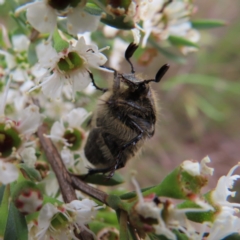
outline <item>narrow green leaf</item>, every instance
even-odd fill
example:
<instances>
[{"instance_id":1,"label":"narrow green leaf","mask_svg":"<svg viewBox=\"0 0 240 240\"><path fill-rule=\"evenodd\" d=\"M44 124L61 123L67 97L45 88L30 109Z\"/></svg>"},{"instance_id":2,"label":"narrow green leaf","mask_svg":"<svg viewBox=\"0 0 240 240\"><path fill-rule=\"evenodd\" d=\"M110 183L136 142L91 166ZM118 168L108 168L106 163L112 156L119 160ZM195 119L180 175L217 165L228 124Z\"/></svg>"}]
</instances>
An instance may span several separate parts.
<instances>
[{"instance_id":1,"label":"narrow green leaf","mask_svg":"<svg viewBox=\"0 0 240 240\"><path fill-rule=\"evenodd\" d=\"M122 200L126 200L136 197L136 193L137 192L133 191L131 192L130 192L123 194L119 196ZM152 186L150 187L149 187L141 189L141 192L143 192L155 187L156 186Z\"/></svg>"},{"instance_id":2,"label":"narrow green leaf","mask_svg":"<svg viewBox=\"0 0 240 240\"><path fill-rule=\"evenodd\" d=\"M200 20L196 20L192 21L192 27L198 29L206 29L218 27L226 26L226 22L221 20L207 19L198 19Z\"/></svg>"},{"instance_id":3,"label":"narrow green leaf","mask_svg":"<svg viewBox=\"0 0 240 240\"><path fill-rule=\"evenodd\" d=\"M113 186L121 184L125 181L124 180L120 174L116 173L115 173L113 177L109 179L106 178L106 175L98 174L91 175L87 176L84 180L85 182L94 184L98 185L109 186Z\"/></svg>"},{"instance_id":4,"label":"narrow green leaf","mask_svg":"<svg viewBox=\"0 0 240 240\"><path fill-rule=\"evenodd\" d=\"M211 118L216 121L221 121L225 119L225 114L212 105L206 98L202 97L197 97L197 104L203 113L210 118Z\"/></svg>"},{"instance_id":5,"label":"narrow green leaf","mask_svg":"<svg viewBox=\"0 0 240 240\"><path fill-rule=\"evenodd\" d=\"M3 193L2 200L1 198L0 213L0 239L3 238L5 230L7 224L8 214L8 209L10 193L10 185L6 185L8 186L1 186L1 193Z\"/></svg>"},{"instance_id":6,"label":"narrow green leaf","mask_svg":"<svg viewBox=\"0 0 240 240\"><path fill-rule=\"evenodd\" d=\"M169 36L168 40L172 45L177 46L188 46L192 47L199 48L198 45L190 41L185 38L184 38L177 36L172 35L170 36Z\"/></svg>"},{"instance_id":7,"label":"narrow green leaf","mask_svg":"<svg viewBox=\"0 0 240 240\"><path fill-rule=\"evenodd\" d=\"M19 240L27 240L28 238L28 230L26 220L24 216L24 215L21 214L14 205L13 203L10 203L9 213L6 230L5 232L4 239Z\"/></svg>"},{"instance_id":8,"label":"narrow green leaf","mask_svg":"<svg viewBox=\"0 0 240 240\"><path fill-rule=\"evenodd\" d=\"M21 169L26 173L30 180L37 181L41 181L42 179L40 174L39 171L36 170L36 169L28 167L27 165L23 163L24 164L19 164L20 169Z\"/></svg>"},{"instance_id":9,"label":"narrow green leaf","mask_svg":"<svg viewBox=\"0 0 240 240\"><path fill-rule=\"evenodd\" d=\"M187 218L191 220L192 221L200 223L207 222L213 222L216 214L214 211L208 210L210 211L200 212L187 212L186 214ZM199 205L192 201L187 200L182 203L178 204L177 207L179 209L186 209L190 208L195 209L201 209L201 207Z\"/></svg>"},{"instance_id":10,"label":"narrow green leaf","mask_svg":"<svg viewBox=\"0 0 240 240\"><path fill-rule=\"evenodd\" d=\"M192 84L199 85L207 87L215 88L219 91L223 91L228 92L239 95L240 83L236 82L230 82L230 84L227 80L217 77L208 75L198 74L183 74L172 78L162 83L162 87L164 90L168 90L175 86L182 84Z\"/></svg>"},{"instance_id":11,"label":"narrow green leaf","mask_svg":"<svg viewBox=\"0 0 240 240\"><path fill-rule=\"evenodd\" d=\"M126 212L125 211L121 211L120 214L120 219L119 223L120 227L120 238L118 239L123 240L129 240L128 227L128 217Z\"/></svg>"},{"instance_id":12,"label":"narrow green leaf","mask_svg":"<svg viewBox=\"0 0 240 240\"><path fill-rule=\"evenodd\" d=\"M119 16L112 16L108 14L106 14L106 17L102 18L101 17L101 22L115 28L125 30L129 30L135 27L135 25L133 21L132 20L125 22L124 20L126 16L127 15Z\"/></svg>"},{"instance_id":13,"label":"narrow green leaf","mask_svg":"<svg viewBox=\"0 0 240 240\"><path fill-rule=\"evenodd\" d=\"M28 49L28 61L31 66L32 66L36 63L37 63L38 60L36 52L36 42L32 43L31 43Z\"/></svg>"},{"instance_id":14,"label":"narrow green leaf","mask_svg":"<svg viewBox=\"0 0 240 240\"><path fill-rule=\"evenodd\" d=\"M159 46L158 43L156 43L153 39L149 39L149 43L154 47L161 53L166 57L178 63L183 64L187 61L186 60L185 58L171 52Z\"/></svg>"},{"instance_id":15,"label":"narrow green leaf","mask_svg":"<svg viewBox=\"0 0 240 240\"><path fill-rule=\"evenodd\" d=\"M116 214L117 213L111 210L108 209L110 208L105 208L105 209L98 211L97 215L95 219L103 222L112 226L118 226L118 220Z\"/></svg>"}]
</instances>

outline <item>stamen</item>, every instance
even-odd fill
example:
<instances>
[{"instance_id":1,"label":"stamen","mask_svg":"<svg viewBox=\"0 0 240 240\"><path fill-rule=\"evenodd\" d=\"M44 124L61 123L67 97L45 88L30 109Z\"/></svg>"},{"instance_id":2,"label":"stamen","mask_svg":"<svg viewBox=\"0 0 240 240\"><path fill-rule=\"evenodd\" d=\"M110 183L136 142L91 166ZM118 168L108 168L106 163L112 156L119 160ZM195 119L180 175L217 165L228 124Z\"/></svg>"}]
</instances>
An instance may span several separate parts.
<instances>
[{"instance_id":1,"label":"stamen","mask_svg":"<svg viewBox=\"0 0 240 240\"><path fill-rule=\"evenodd\" d=\"M110 46L106 46L106 47L99 49L99 52L101 52L105 50L109 50L110 48Z\"/></svg>"},{"instance_id":2,"label":"stamen","mask_svg":"<svg viewBox=\"0 0 240 240\"><path fill-rule=\"evenodd\" d=\"M228 173L227 176L228 177L232 176L233 172L240 166L240 162L238 162L238 164L232 167Z\"/></svg>"},{"instance_id":3,"label":"stamen","mask_svg":"<svg viewBox=\"0 0 240 240\"><path fill-rule=\"evenodd\" d=\"M133 175L132 178L133 179L131 179L134 186L136 190L137 195L139 200L139 203L142 204L144 203L144 201L141 190L135 178L134 177Z\"/></svg>"}]
</instances>

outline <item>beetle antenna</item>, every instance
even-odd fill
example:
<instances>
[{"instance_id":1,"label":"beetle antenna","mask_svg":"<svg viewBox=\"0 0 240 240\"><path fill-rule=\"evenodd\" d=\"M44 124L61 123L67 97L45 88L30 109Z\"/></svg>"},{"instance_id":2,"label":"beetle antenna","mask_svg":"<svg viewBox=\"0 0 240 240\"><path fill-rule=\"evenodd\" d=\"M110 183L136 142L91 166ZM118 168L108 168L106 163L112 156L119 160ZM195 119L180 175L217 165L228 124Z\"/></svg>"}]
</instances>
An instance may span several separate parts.
<instances>
[{"instance_id":1,"label":"beetle antenna","mask_svg":"<svg viewBox=\"0 0 240 240\"><path fill-rule=\"evenodd\" d=\"M136 44L132 42L133 43L130 43L125 52L125 59L127 60L131 67L131 73L135 73L135 72L132 62L131 63L130 59L138 47L138 45L136 45Z\"/></svg>"},{"instance_id":2,"label":"beetle antenna","mask_svg":"<svg viewBox=\"0 0 240 240\"><path fill-rule=\"evenodd\" d=\"M153 81L154 82L160 82L160 81L162 78L166 73L170 67L170 65L168 64L164 64L158 71L155 77L155 79L144 80L144 83L148 83Z\"/></svg>"}]
</instances>

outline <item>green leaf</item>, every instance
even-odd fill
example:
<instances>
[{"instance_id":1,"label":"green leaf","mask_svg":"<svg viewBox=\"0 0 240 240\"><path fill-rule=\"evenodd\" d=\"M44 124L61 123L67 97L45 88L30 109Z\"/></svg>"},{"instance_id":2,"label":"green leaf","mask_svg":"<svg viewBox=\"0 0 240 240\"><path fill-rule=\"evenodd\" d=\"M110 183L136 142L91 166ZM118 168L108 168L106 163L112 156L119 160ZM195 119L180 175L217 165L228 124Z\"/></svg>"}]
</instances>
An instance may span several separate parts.
<instances>
[{"instance_id":1,"label":"green leaf","mask_svg":"<svg viewBox=\"0 0 240 240\"><path fill-rule=\"evenodd\" d=\"M32 66L37 63L38 60L36 52L36 44L37 44L35 41L33 44L32 42L29 46L28 51L28 61L31 66Z\"/></svg>"},{"instance_id":2,"label":"green leaf","mask_svg":"<svg viewBox=\"0 0 240 240\"><path fill-rule=\"evenodd\" d=\"M113 186L121 184L125 181L124 180L120 174L116 173L115 173L113 177L109 179L106 178L106 175L98 174L91 175L87 176L84 180L85 182L94 184L98 185L109 186Z\"/></svg>"},{"instance_id":3,"label":"green leaf","mask_svg":"<svg viewBox=\"0 0 240 240\"><path fill-rule=\"evenodd\" d=\"M143 195L146 196L152 193L154 193L158 196L163 196L170 197L178 199L187 199L187 194L183 191L183 187L181 183L182 182L179 182L181 174L180 171L179 167L178 167L175 169L165 177L161 183L150 189L146 191L144 191Z\"/></svg>"},{"instance_id":4,"label":"green leaf","mask_svg":"<svg viewBox=\"0 0 240 240\"><path fill-rule=\"evenodd\" d=\"M133 191L131 192L130 192L123 194L119 196L122 200L126 200L136 197L136 193L137 192ZM149 187L141 189L141 192L143 192L155 187L156 186L152 186L150 187Z\"/></svg>"},{"instance_id":5,"label":"green leaf","mask_svg":"<svg viewBox=\"0 0 240 240\"><path fill-rule=\"evenodd\" d=\"M216 214L214 211L208 210L210 211L200 212L187 212L186 214L187 218L191 220L192 221L200 223L207 222L213 222ZM197 204L195 202L186 200L182 203L178 204L177 207L179 209L189 209L187 208L197 209L197 208L201 209L201 207Z\"/></svg>"},{"instance_id":6,"label":"green leaf","mask_svg":"<svg viewBox=\"0 0 240 240\"><path fill-rule=\"evenodd\" d=\"M197 104L203 113L210 118L211 118L216 121L220 121L224 120L226 116L225 115L224 113L218 110L211 104L210 103L206 98L202 97L197 97Z\"/></svg>"},{"instance_id":7,"label":"green leaf","mask_svg":"<svg viewBox=\"0 0 240 240\"><path fill-rule=\"evenodd\" d=\"M42 179L40 174L39 171L36 170L36 169L28 167L26 164L22 163L23 164L19 164L20 169L21 169L26 173L30 180L35 181L41 181Z\"/></svg>"},{"instance_id":8,"label":"green leaf","mask_svg":"<svg viewBox=\"0 0 240 240\"><path fill-rule=\"evenodd\" d=\"M1 200L0 211L0 239L3 238L6 226L7 225L8 213L9 200L10 194L10 185L5 186L3 185L2 185L0 190L3 195Z\"/></svg>"},{"instance_id":9,"label":"green leaf","mask_svg":"<svg viewBox=\"0 0 240 240\"><path fill-rule=\"evenodd\" d=\"M68 48L69 47L69 43L61 38L61 37L57 29L54 32L53 36L54 44L53 43L54 49L58 52L60 52Z\"/></svg>"},{"instance_id":10,"label":"green leaf","mask_svg":"<svg viewBox=\"0 0 240 240\"><path fill-rule=\"evenodd\" d=\"M101 22L115 28L125 30L130 30L134 28L135 26L134 20L133 22L132 20L125 22L124 20L126 16L127 15L118 16L114 16L107 14L106 13L106 17L102 18L101 17Z\"/></svg>"},{"instance_id":11,"label":"green leaf","mask_svg":"<svg viewBox=\"0 0 240 240\"><path fill-rule=\"evenodd\" d=\"M118 220L116 214L116 212L111 210L108 209L110 208L105 208L105 209L98 211L97 215L95 219L103 222L112 226L113 226L117 227L118 225Z\"/></svg>"},{"instance_id":12,"label":"green leaf","mask_svg":"<svg viewBox=\"0 0 240 240\"><path fill-rule=\"evenodd\" d=\"M178 36L174 36L173 35L169 36L168 40L172 45L177 46L187 46L192 47L199 48L198 45L184 38Z\"/></svg>"},{"instance_id":13,"label":"green leaf","mask_svg":"<svg viewBox=\"0 0 240 240\"><path fill-rule=\"evenodd\" d=\"M92 3L87 3L84 9L85 11L92 15L94 15L98 16L102 14L103 10L94 4Z\"/></svg>"},{"instance_id":14,"label":"green leaf","mask_svg":"<svg viewBox=\"0 0 240 240\"><path fill-rule=\"evenodd\" d=\"M185 58L171 52L159 46L157 42L156 44L156 41L150 38L149 41L150 44L154 47L161 53L166 57L178 63L182 64L186 63L186 59Z\"/></svg>"},{"instance_id":15,"label":"green leaf","mask_svg":"<svg viewBox=\"0 0 240 240\"><path fill-rule=\"evenodd\" d=\"M4 239L19 240L27 240L28 238L28 230L26 220L24 216L24 215L21 214L14 205L13 203L10 203L9 213L6 230L5 232Z\"/></svg>"},{"instance_id":16,"label":"green leaf","mask_svg":"<svg viewBox=\"0 0 240 240\"><path fill-rule=\"evenodd\" d=\"M198 29L206 29L218 27L226 26L226 22L221 20L207 19L208 20L204 19L198 19L200 20L196 20L192 21L192 27Z\"/></svg>"}]
</instances>

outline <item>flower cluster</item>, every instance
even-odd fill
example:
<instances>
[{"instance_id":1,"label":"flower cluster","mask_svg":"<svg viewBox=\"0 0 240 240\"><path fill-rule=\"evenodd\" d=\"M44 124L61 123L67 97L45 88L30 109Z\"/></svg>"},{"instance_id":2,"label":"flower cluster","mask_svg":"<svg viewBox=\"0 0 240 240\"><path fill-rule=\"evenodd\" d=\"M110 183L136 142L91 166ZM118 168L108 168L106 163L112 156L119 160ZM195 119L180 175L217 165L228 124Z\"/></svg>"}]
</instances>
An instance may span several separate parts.
<instances>
[{"instance_id":1,"label":"flower cluster","mask_svg":"<svg viewBox=\"0 0 240 240\"><path fill-rule=\"evenodd\" d=\"M138 200L131 211L130 220L131 224L141 233L151 232L157 235L164 235L167 239L176 240L177 236L175 230L183 233L190 239L204 239L208 240L219 239L223 239L231 234L240 232L240 218L236 215L239 211L240 205L239 203L232 203L228 201L228 196L234 196L236 193L228 190L233 188L234 181L240 178L240 175L232 175L234 171L238 168L240 164L232 167L226 176L222 176L218 181L216 188L199 198L191 196L191 202L187 201L176 205L172 200L168 199L163 201L153 193L152 194L142 193L135 178L131 178L135 187L138 199ZM204 166L204 172L212 173L212 169L207 167L205 163L208 158L202 160L201 164L187 160L182 163L186 172L190 173L193 181L205 174L199 170ZM168 193L163 195L173 196L176 197L176 194L168 190ZM184 193L184 181L181 181L180 185L183 189L179 191ZM207 237L203 238L206 232L208 232ZM170 177L166 182L170 183ZM194 222L199 222L198 226ZM161 187L164 188L163 184Z\"/></svg>"},{"instance_id":2,"label":"flower cluster","mask_svg":"<svg viewBox=\"0 0 240 240\"><path fill-rule=\"evenodd\" d=\"M49 239L77 239L74 233L75 229L77 229L77 232L80 232L80 227L84 228L92 234L94 234L84 226L86 224L93 220L97 213L97 210L101 208L94 201L87 199L81 200L74 200L68 204L54 203L56 204L47 203L42 207L39 213L38 218L30 222L30 239L34 239L37 238L38 240Z\"/></svg>"}]
</instances>

